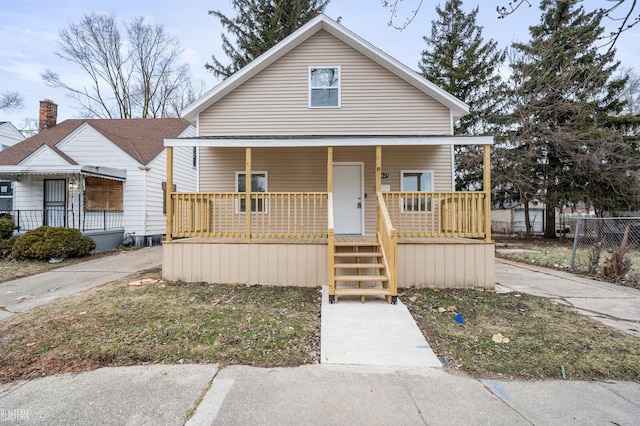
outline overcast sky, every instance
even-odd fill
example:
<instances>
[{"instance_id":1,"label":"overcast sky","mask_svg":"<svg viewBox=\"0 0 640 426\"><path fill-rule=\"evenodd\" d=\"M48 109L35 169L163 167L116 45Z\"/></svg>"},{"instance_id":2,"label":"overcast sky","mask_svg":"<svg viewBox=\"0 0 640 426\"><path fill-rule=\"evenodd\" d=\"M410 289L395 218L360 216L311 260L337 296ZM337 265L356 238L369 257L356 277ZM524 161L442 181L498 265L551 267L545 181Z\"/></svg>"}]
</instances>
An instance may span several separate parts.
<instances>
[{"instance_id":1,"label":"overcast sky","mask_svg":"<svg viewBox=\"0 0 640 426\"><path fill-rule=\"evenodd\" d=\"M191 0L187 1L163 0L20 0L5 2L0 10L0 91L19 91L25 100L25 108L13 113L0 112L0 121L12 121L19 129L24 119L30 117L37 118L38 101L49 97L59 104L58 121L78 117L79 112L61 89L48 88L42 81L41 75L47 67L60 74L63 81L80 81L84 76L80 70L56 57L58 33L70 23L78 23L85 13L115 13L120 21L130 22L134 16L144 16L148 23L164 25L168 32L176 36L184 49L183 60L190 64L193 78L204 80L207 90L218 82L203 66L213 54L225 60L220 47L221 26L217 20L206 12L211 9L218 9L227 14L233 13L228 0ZM381 0L332 0L325 13L333 19L341 18L344 26L411 68L415 69L425 44L421 37L430 33L431 21L437 18L434 6L445 1L424 0L420 11L407 29L400 31L388 26L389 10L383 7ZM507 0L464 1L464 7L468 10L480 4L479 24L483 26L485 39L494 38L502 48L507 47L514 41L528 41L528 26L538 23L540 17L537 0L532 0L533 7L522 9L504 20L497 20L496 6L506 4ZM624 35L618 46L618 57L623 66L640 70L640 28L635 28ZM420 0L403 0L397 23L402 23ZM586 8L604 5L606 0L585 0Z\"/></svg>"}]
</instances>

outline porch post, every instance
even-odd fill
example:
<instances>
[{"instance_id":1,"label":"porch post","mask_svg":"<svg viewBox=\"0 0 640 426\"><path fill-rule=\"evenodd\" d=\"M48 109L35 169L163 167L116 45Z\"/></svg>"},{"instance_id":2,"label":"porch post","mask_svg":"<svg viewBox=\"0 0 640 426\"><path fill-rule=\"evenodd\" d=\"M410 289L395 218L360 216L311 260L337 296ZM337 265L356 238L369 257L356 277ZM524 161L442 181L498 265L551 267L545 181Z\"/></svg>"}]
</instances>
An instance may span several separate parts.
<instances>
[{"instance_id":1,"label":"porch post","mask_svg":"<svg viewBox=\"0 0 640 426\"><path fill-rule=\"evenodd\" d=\"M376 176L375 180L376 190L376 197L378 192L381 192L381 162L382 150L382 146L378 145L377 147L376 145Z\"/></svg>"},{"instance_id":2,"label":"porch post","mask_svg":"<svg viewBox=\"0 0 640 426\"><path fill-rule=\"evenodd\" d=\"M327 189L328 195L327 206L328 210L327 215L327 265L327 277L330 302L335 301L335 259L334 257L335 249L333 215L333 197L332 193L333 189L333 147L329 146L327 149Z\"/></svg>"},{"instance_id":3,"label":"porch post","mask_svg":"<svg viewBox=\"0 0 640 426\"><path fill-rule=\"evenodd\" d=\"M332 192L333 190L333 147L329 146L327 149L328 154L327 159L327 192Z\"/></svg>"},{"instance_id":4,"label":"porch post","mask_svg":"<svg viewBox=\"0 0 640 426\"><path fill-rule=\"evenodd\" d=\"M251 197L252 175L252 160L251 156L252 152L250 147L247 147L245 155L246 159L245 170L245 234L246 242L249 243L251 242Z\"/></svg>"},{"instance_id":5,"label":"porch post","mask_svg":"<svg viewBox=\"0 0 640 426\"><path fill-rule=\"evenodd\" d=\"M483 153L483 187L485 195L484 205L485 233L485 242L490 243L491 241L491 181L490 176L491 158L490 160L491 146L485 143Z\"/></svg>"},{"instance_id":6,"label":"porch post","mask_svg":"<svg viewBox=\"0 0 640 426\"><path fill-rule=\"evenodd\" d=\"M172 242L173 218L173 206L171 193L173 188L173 147L167 147L166 160L166 170L167 170L165 194L166 200L166 233L165 242Z\"/></svg>"},{"instance_id":7,"label":"porch post","mask_svg":"<svg viewBox=\"0 0 640 426\"><path fill-rule=\"evenodd\" d=\"M378 195L381 191L381 166L382 146L378 145L376 148L376 156L375 179L375 183L376 191L375 195L376 203L376 237L377 239L377 234L380 230L380 213L378 203Z\"/></svg>"}]
</instances>

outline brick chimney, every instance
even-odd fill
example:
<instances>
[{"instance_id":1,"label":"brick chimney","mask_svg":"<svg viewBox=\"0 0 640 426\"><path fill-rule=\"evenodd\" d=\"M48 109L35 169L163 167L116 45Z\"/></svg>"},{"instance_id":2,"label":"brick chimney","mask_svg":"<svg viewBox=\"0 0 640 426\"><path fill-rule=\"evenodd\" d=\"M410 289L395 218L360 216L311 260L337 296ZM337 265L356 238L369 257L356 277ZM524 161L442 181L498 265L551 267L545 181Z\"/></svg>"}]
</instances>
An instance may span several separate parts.
<instances>
[{"instance_id":1,"label":"brick chimney","mask_svg":"<svg viewBox=\"0 0 640 426\"><path fill-rule=\"evenodd\" d=\"M39 118L39 130L41 131L55 126L57 119L57 107L59 106L49 99L44 99L46 100L40 101Z\"/></svg>"}]
</instances>

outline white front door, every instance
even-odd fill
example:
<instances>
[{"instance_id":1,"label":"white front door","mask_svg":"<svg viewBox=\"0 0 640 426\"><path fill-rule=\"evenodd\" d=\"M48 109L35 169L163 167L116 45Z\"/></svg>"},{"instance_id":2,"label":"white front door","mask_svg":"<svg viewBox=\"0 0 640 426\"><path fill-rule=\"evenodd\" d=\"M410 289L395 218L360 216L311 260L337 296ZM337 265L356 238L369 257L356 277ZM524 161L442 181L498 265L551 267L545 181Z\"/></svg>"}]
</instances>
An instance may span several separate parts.
<instances>
[{"instance_id":1,"label":"white front door","mask_svg":"<svg viewBox=\"0 0 640 426\"><path fill-rule=\"evenodd\" d=\"M363 211L362 182L362 164L333 164L333 192L334 214L334 225L336 234L362 234Z\"/></svg>"}]
</instances>

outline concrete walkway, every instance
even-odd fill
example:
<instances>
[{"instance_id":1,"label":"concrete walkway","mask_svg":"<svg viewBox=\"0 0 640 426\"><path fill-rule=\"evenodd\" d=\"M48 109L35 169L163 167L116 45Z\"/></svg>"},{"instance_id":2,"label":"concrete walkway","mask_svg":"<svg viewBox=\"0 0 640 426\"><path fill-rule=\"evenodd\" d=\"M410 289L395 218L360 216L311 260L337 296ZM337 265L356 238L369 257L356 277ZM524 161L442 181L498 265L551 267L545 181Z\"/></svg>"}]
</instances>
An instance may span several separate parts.
<instances>
[{"instance_id":1,"label":"concrete walkway","mask_svg":"<svg viewBox=\"0 0 640 426\"><path fill-rule=\"evenodd\" d=\"M514 262L503 259L496 259L496 292L514 291L525 293L546 298L571 307L580 313L586 315L607 325L633 335L640 337L640 290L595 280L556 270Z\"/></svg>"},{"instance_id":2,"label":"concrete walkway","mask_svg":"<svg viewBox=\"0 0 640 426\"><path fill-rule=\"evenodd\" d=\"M136 272L161 265L161 246L128 251L56 269L27 277L0 283L0 321L56 299L69 296L88 289L97 286L119 279Z\"/></svg>"},{"instance_id":3,"label":"concrete walkway","mask_svg":"<svg viewBox=\"0 0 640 426\"><path fill-rule=\"evenodd\" d=\"M335 305L328 302L328 289L326 285L323 289L321 316L321 363L336 364L417 367L442 367L440 362L425 339L406 306L399 299L397 305L388 304L382 297L367 297L366 303L361 303L358 297L341 297Z\"/></svg>"}]
</instances>

